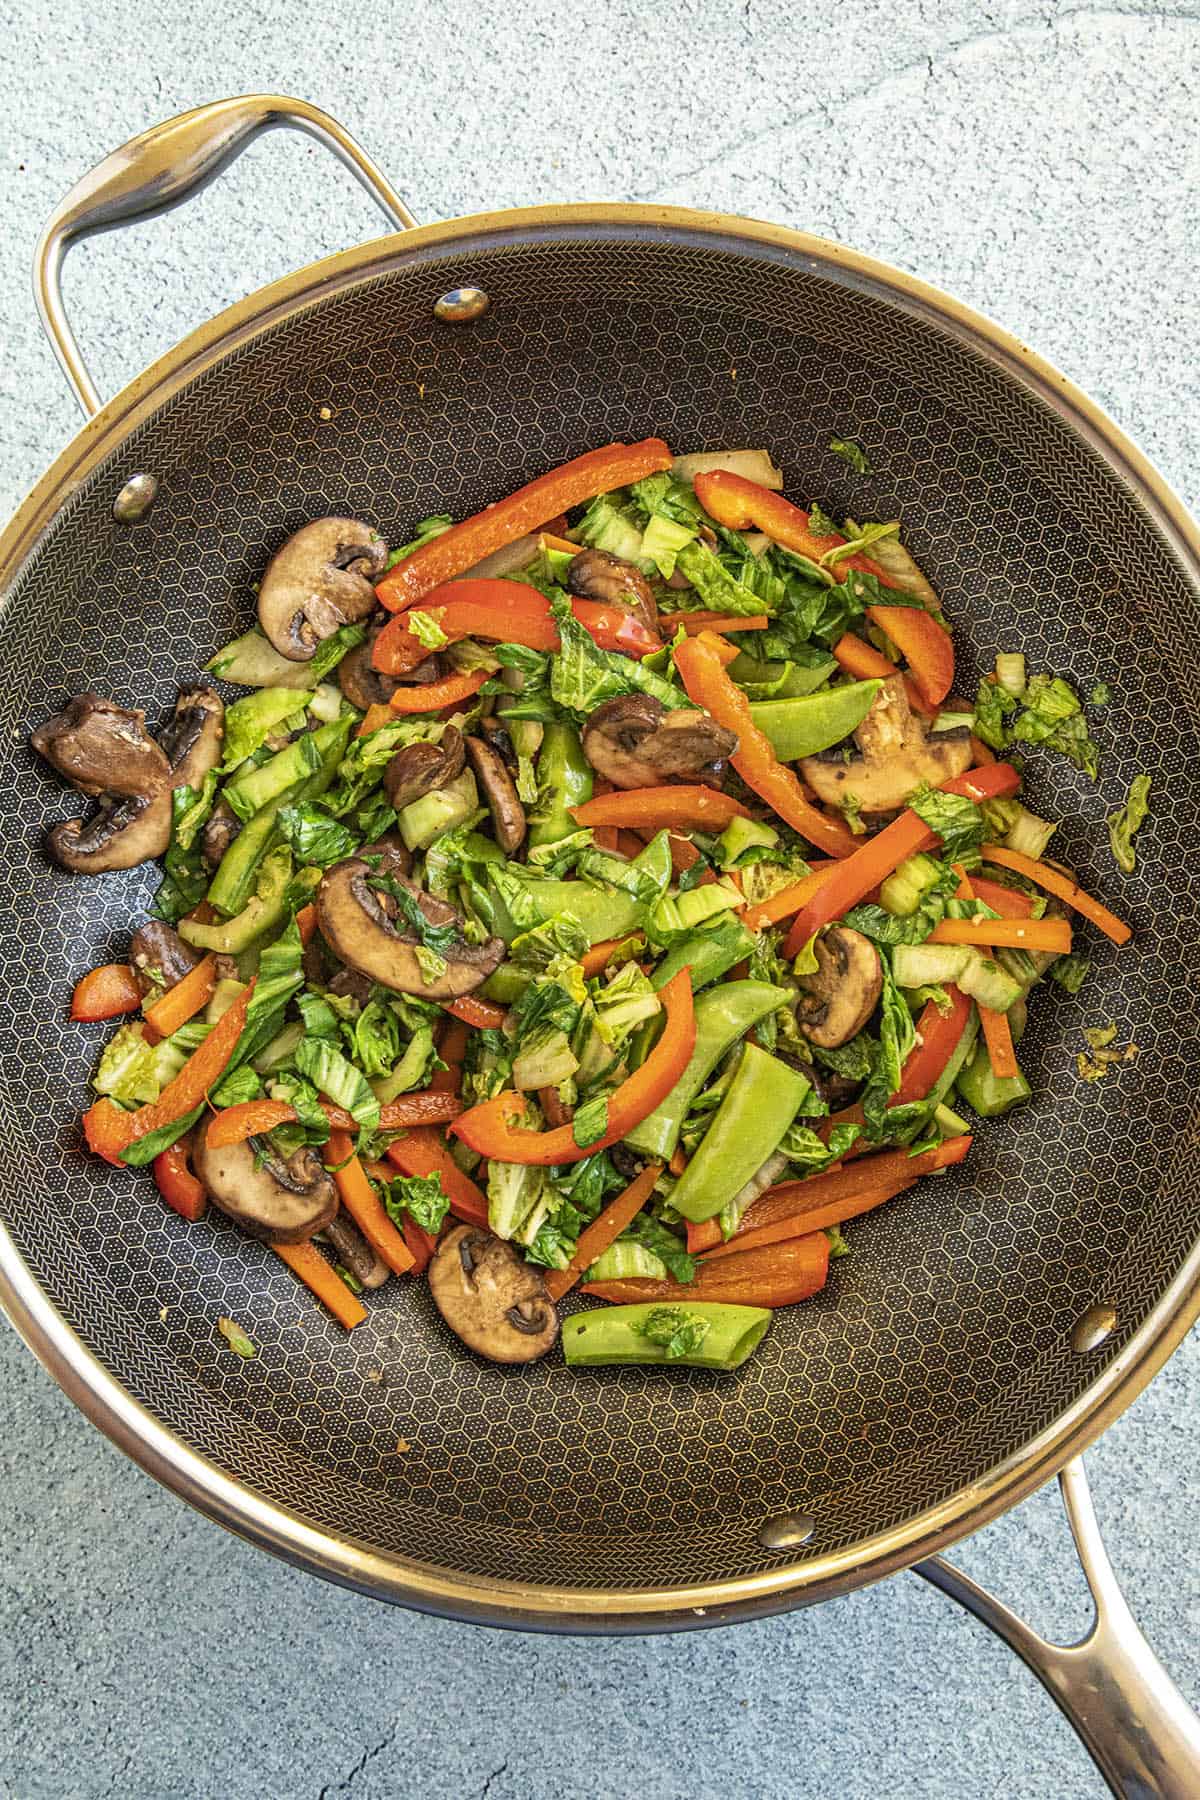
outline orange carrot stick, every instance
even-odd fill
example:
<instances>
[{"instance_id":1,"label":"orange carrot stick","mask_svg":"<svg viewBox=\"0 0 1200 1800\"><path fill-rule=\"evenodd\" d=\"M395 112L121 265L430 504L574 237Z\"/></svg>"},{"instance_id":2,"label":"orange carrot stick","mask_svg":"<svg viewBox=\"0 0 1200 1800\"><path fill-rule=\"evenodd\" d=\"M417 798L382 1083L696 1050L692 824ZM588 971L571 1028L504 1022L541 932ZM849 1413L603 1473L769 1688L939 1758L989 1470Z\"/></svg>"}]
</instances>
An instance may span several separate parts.
<instances>
[{"instance_id":1,"label":"orange carrot stick","mask_svg":"<svg viewBox=\"0 0 1200 1800\"><path fill-rule=\"evenodd\" d=\"M1076 884L1070 876L1044 862L997 845L985 844L982 848L983 859L1021 874L1054 895L1094 924L1117 945L1124 945L1132 935L1132 928Z\"/></svg>"},{"instance_id":2,"label":"orange carrot stick","mask_svg":"<svg viewBox=\"0 0 1200 1800\"><path fill-rule=\"evenodd\" d=\"M1027 919L963 920L943 919L930 934L927 942L954 945L1015 947L1031 951L1044 951L1062 954L1071 951L1072 933L1069 921L1062 918L1044 918L1040 920Z\"/></svg>"},{"instance_id":3,"label":"orange carrot stick","mask_svg":"<svg viewBox=\"0 0 1200 1800\"><path fill-rule=\"evenodd\" d=\"M330 1163L343 1166L332 1169L341 1199L354 1221L377 1253L394 1273L403 1274L412 1271L415 1259L391 1220L367 1177L357 1156L352 1155L352 1141L348 1133L337 1131L331 1133L326 1150Z\"/></svg>"},{"instance_id":4,"label":"orange carrot stick","mask_svg":"<svg viewBox=\"0 0 1200 1800\"><path fill-rule=\"evenodd\" d=\"M309 1240L299 1243L271 1243L271 1248L348 1331L367 1317L365 1308Z\"/></svg>"},{"instance_id":5,"label":"orange carrot stick","mask_svg":"<svg viewBox=\"0 0 1200 1800\"><path fill-rule=\"evenodd\" d=\"M207 1003L216 985L216 957L210 952L190 969L188 973L149 1007L145 1013L146 1020L161 1037L168 1037L194 1016Z\"/></svg>"},{"instance_id":6,"label":"orange carrot stick","mask_svg":"<svg viewBox=\"0 0 1200 1800\"><path fill-rule=\"evenodd\" d=\"M549 1271L545 1278L547 1289L554 1300L560 1299L574 1286L581 1276L625 1230L649 1198L662 1168L661 1163L649 1163L581 1234L570 1262L565 1269Z\"/></svg>"}]
</instances>

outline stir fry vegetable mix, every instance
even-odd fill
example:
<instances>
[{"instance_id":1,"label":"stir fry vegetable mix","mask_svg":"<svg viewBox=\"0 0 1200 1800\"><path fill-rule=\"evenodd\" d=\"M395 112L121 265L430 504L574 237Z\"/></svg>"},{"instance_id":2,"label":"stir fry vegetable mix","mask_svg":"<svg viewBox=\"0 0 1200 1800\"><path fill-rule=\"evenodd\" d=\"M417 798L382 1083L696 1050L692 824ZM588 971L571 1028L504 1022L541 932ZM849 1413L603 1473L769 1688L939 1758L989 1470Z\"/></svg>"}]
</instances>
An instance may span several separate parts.
<instances>
[{"instance_id":1,"label":"stir fry vegetable mix","mask_svg":"<svg viewBox=\"0 0 1200 1800\"><path fill-rule=\"evenodd\" d=\"M544 1354L559 1333L554 1303L576 1286L618 1307L574 1316L563 1332L568 1364L669 1363L733 1369L758 1345L774 1308L818 1291L845 1245L840 1226L969 1154L969 1112L990 1119L1029 1097L1017 1054L1030 994L1048 972L1074 994L1087 969L1074 944L1075 914L1121 944L1129 928L1044 856L1055 827L1024 806L1015 747L1054 750L1094 777L1098 757L1071 685L1004 652L972 703L953 698L955 645L935 594L888 522L860 524L792 503L764 451L679 458L652 439L590 452L471 519L427 518L396 552L361 520L315 520L275 554L259 589L259 625L213 659L212 672L251 690L224 708L212 688L181 695L173 738L157 744L140 715L85 694L34 735L37 748L100 806L90 823L56 828L51 847L72 868L165 858L153 918L134 932L129 963L94 969L75 989L74 1019L123 1019L102 1053L84 1126L89 1147L112 1162L151 1166L165 1203L194 1222L210 1203L268 1242L347 1329L368 1316L361 1297L395 1275L427 1278L443 1318L479 1354L514 1363ZM1120 866L1130 870L1149 785L1142 777L1108 827Z\"/></svg>"}]
</instances>

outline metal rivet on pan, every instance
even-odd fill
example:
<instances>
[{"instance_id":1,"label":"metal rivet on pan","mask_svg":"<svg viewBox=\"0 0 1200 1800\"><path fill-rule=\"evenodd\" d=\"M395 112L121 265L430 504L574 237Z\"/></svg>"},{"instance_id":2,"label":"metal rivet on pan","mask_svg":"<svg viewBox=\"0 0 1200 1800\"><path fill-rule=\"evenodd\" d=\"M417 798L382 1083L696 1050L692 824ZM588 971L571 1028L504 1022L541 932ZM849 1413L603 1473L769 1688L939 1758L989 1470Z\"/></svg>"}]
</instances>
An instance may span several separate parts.
<instances>
[{"instance_id":1,"label":"metal rivet on pan","mask_svg":"<svg viewBox=\"0 0 1200 1800\"><path fill-rule=\"evenodd\" d=\"M158 478L146 473L138 473L129 480L119 492L113 504L113 515L119 522L132 525L141 522L148 514L156 499L159 488Z\"/></svg>"},{"instance_id":2,"label":"metal rivet on pan","mask_svg":"<svg viewBox=\"0 0 1200 1800\"><path fill-rule=\"evenodd\" d=\"M758 1530L759 1541L766 1548L772 1550L784 1550L805 1545L813 1536L817 1528L816 1521L812 1516L804 1513L784 1513L766 1521Z\"/></svg>"},{"instance_id":3,"label":"metal rivet on pan","mask_svg":"<svg viewBox=\"0 0 1200 1800\"><path fill-rule=\"evenodd\" d=\"M1070 1340L1073 1350L1080 1354L1085 1354L1099 1347L1108 1337L1116 1326L1117 1316L1115 1308L1106 1303L1097 1303L1088 1308L1074 1325L1070 1334Z\"/></svg>"},{"instance_id":4,"label":"metal rivet on pan","mask_svg":"<svg viewBox=\"0 0 1200 1800\"><path fill-rule=\"evenodd\" d=\"M465 287L452 290L442 295L434 304L434 315L444 322L460 323L473 321L481 317L490 306L490 296L484 291L475 287Z\"/></svg>"}]
</instances>

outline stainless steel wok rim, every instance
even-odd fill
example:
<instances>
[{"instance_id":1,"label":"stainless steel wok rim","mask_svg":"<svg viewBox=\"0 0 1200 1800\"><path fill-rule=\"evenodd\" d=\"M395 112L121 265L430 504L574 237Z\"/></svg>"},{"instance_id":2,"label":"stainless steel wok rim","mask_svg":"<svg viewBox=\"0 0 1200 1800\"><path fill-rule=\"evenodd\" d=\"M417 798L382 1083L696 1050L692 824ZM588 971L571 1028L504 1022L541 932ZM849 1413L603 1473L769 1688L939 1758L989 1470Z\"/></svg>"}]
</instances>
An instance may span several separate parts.
<instances>
[{"instance_id":1,"label":"stainless steel wok rim","mask_svg":"<svg viewBox=\"0 0 1200 1800\"><path fill-rule=\"evenodd\" d=\"M1099 1436L1150 1381L1200 1314L1200 1241L1147 1318L1056 1422L1015 1454L940 1504L846 1550L765 1570L751 1577L694 1587L604 1591L468 1579L316 1529L299 1516L252 1493L178 1438L119 1384L49 1301L0 1225L0 1308L77 1407L146 1472L232 1532L289 1561L359 1591L419 1610L475 1623L566 1632L633 1633L701 1627L765 1616L860 1587L926 1558L1017 1504ZM0 587L5 593L65 502L147 417L179 390L264 331L332 294L416 261L460 253L466 282L471 251L554 239L715 243L805 269L835 283L864 291L946 332L1044 402L1096 451L1135 496L1191 580L1200 588L1200 529L1149 461L1104 413L1064 376L996 324L906 273L820 238L759 222L678 207L581 205L479 214L391 235L310 265L251 295L201 327L139 375L76 435L31 492L0 538Z\"/></svg>"}]
</instances>

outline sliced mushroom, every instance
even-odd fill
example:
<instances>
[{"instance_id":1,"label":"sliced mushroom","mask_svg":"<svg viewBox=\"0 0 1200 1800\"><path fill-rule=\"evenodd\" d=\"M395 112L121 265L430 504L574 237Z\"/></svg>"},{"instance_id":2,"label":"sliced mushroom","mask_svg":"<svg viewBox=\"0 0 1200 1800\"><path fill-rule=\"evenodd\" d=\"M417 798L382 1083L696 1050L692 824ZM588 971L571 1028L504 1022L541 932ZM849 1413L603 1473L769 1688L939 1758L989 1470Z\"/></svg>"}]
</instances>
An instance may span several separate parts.
<instances>
[{"instance_id":1,"label":"sliced mushroom","mask_svg":"<svg viewBox=\"0 0 1200 1800\"><path fill-rule=\"evenodd\" d=\"M370 631L365 641L347 654L338 666L337 677L342 693L351 704L363 710L375 704L387 704L400 682L375 670L372 665L372 655L379 628Z\"/></svg>"},{"instance_id":2,"label":"sliced mushroom","mask_svg":"<svg viewBox=\"0 0 1200 1800\"><path fill-rule=\"evenodd\" d=\"M849 1041L865 1025L877 1005L882 988L881 960L875 946L859 932L844 926L833 926L818 935L813 949L819 966L816 972L799 978L803 993L796 1013L801 1029L818 1048L833 1049Z\"/></svg>"},{"instance_id":3,"label":"sliced mushroom","mask_svg":"<svg viewBox=\"0 0 1200 1800\"><path fill-rule=\"evenodd\" d=\"M358 854L365 859L372 859L371 865L376 875L407 876L412 868L412 855L397 831L390 831L363 846Z\"/></svg>"},{"instance_id":4,"label":"sliced mushroom","mask_svg":"<svg viewBox=\"0 0 1200 1800\"><path fill-rule=\"evenodd\" d=\"M481 944L469 944L461 935L462 918L454 908L404 881L431 927L454 925L457 936L440 954L446 967L427 981L416 952L420 940L412 930L396 931L392 922L397 903L369 887L372 870L363 860L352 859L331 867L322 878L316 901L321 934L341 961L393 991L435 1000L455 999L477 988L500 964L506 947L500 938L490 938Z\"/></svg>"},{"instance_id":5,"label":"sliced mushroom","mask_svg":"<svg viewBox=\"0 0 1200 1800\"><path fill-rule=\"evenodd\" d=\"M378 1256L349 1216L340 1210L324 1228L324 1234L341 1262L362 1285L369 1289L376 1289L387 1280L391 1271Z\"/></svg>"},{"instance_id":6,"label":"sliced mushroom","mask_svg":"<svg viewBox=\"0 0 1200 1800\"><path fill-rule=\"evenodd\" d=\"M356 969L346 967L339 970L327 983L329 991L341 997L350 997L364 1006L369 1002L374 984L371 978Z\"/></svg>"},{"instance_id":7,"label":"sliced mushroom","mask_svg":"<svg viewBox=\"0 0 1200 1800\"><path fill-rule=\"evenodd\" d=\"M648 631L658 634L657 611L653 593L646 578L634 564L598 549L587 549L572 559L566 573L567 585L571 593L618 606L638 619Z\"/></svg>"},{"instance_id":8,"label":"sliced mushroom","mask_svg":"<svg viewBox=\"0 0 1200 1800\"><path fill-rule=\"evenodd\" d=\"M505 852L511 854L519 848L526 835L526 816L513 779L497 747L490 741L470 735L466 740L466 751L490 809L496 841Z\"/></svg>"},{"instance_id":9,"label":"sliced mushroom","mask_svg":"<svg viewBox=\"0 0 1200 1800\"><path fill-rule=\"evenodd\" d=\"M243 823L233 811L223 796L216 804L203 829L201 845L203 859L212 869L217 867L228 849L243 827Z\"/></svg>"},{"instance_id":10,"label":"sliced mushroom","mask_svg":"<svg viewBox=\"0 0 1200 1800\"><path fill-rule=\"evenodd\" d=\"M970 733L967 728L929 735L923 722L911 709L901 676L887 678L854 736L860 755L846 760L841 747L802 759L799 765L806 781L820 800L835 807L851 800L864 814L895 812L925 783L936 787L967 770L971 761Z\"/></svg>"},{"instance_id":11,"label":"sliced mushroom","mask_svg":"<svg viewBox=\"0 0 1200 1800\"><path fill-rule=\"evenodd\" d=\"M465 759L464 739L457 727L447 725L438 743L415 743L397 750L388 763L384 776L384 786L392 806L398 811L424 795L447 785L461 773Z\"/></svg>"},{"instance_id":12,"label":"sliced mushroom","mask_svg":"<svg viewBox=\"0 0 1200 1800\"><path fill-rule=\"evenodd\" d=\"M180 690L171 723L164 734L165 749L159 751L167 765L167 778L143 794L104 797L90 821L70 820L52 829L48 836L49 853L63 866L80 873L98 873L127 868L164 855L171 837L171 789L181 786L199 787L208 771L219 762L223 740L223 703L211 687Z\"/></svg>"},{"instance_id":13,"label":"sliced mushroom","mask_svg":"<svg viewBox=\"0 0 1200 1800\"><path fill-rule=\"evenodd\" d=\"M192 1167L216 1206L253 1235L285 1243L297 1243L328 1227L338 1212L338 1194L333 1180L314 1150L303 1146L285 1160L275 1155L265 1139L250 1138L236 1144L213 1149L208 1143L206 1124L197 1129L193 1140Z\"/></svg>"},{"instance_id":14,"label":"sliced mushroom","mask_svg":"<svg viewBox=\"0 0 1200 1800\"><path fill-rule=\"evenodd\" d=\"M158 920L149 920L135 931L131 939L129 959L139 991L144 995L154 992L161 993L172 987L185 977L200 959L199 954L191 949L172 926Z\"/></svg>"},{"instance_id":15,"label":"sliced mushroom","mask_svg":"<svg viewBox=\"0 0 1200 1800\"><path fill-rule=\"evenodd\" d=\"M582 742L586 757L596 771L619 788L631 789L674 782L700 783L719 788L724 780L727 763L738 747L738 738L701 709L665 709L660 701L648 695L634 694L607 701L593 713L584 728Z\"/></svg>"},{"instance_id":16,"label":"sliced mushroom","mask_svg":"<svg viewBox=\"0 0 1200 1800\"><path fill-rule=\"evenodd\" d=\"M319 644L344 624L366 617L376 606L375 584L386 570L388 546L375 529L361 520L331 516L312 521L291 536L271 558L259 588L258 611L260 627L277 652L294 661L308 661Z\"/></svg>"},{"instance_id":17,"label":"sliced mushroom","mask_svg":"<svg viewBox=\"0 0 1200 1800\"><path fill-rule=\"evenodd\" d=\"M533 1361L545 1354L558 1338L559 1319L541 1276L505 1241L475 1226L458 1225L444 1237L429 1267L429 1289L445 1323L468 1347L492 1361L509 1365Z\"/></svg>"},{"instance_id":18,"label":"sliced mushroom","mask_svg":"<svg viewBox=\"0 0 1200 1800\"><path fill-rule=\"evenodd\" d=\"M167 786L169 771L167 756L146 730L144 711L130 710L88 691L73 698L65 709L34 730L30 744L76 789L93 798L103 794L125 797L153 795Z\"/></svg>"}]
</instances>

